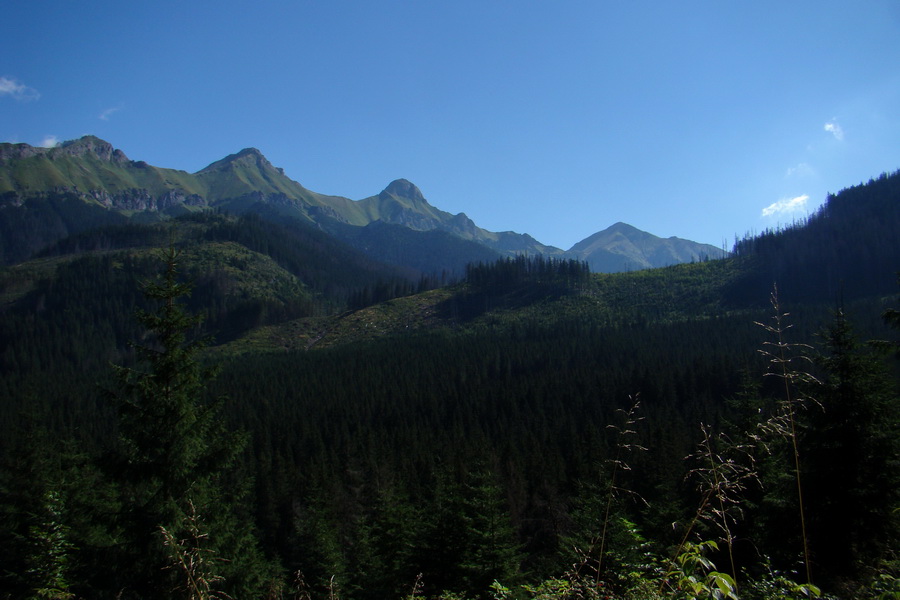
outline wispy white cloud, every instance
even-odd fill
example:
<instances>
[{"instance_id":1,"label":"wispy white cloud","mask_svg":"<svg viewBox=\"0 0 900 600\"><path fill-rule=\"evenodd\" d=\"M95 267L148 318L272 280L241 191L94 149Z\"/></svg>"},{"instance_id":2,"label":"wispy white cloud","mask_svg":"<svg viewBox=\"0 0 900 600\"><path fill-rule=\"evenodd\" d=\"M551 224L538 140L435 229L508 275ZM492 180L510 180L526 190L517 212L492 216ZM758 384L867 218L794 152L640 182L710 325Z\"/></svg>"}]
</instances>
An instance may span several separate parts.
<instances>
[{"instance_id":1,"label":"wispy white cloud","mask_svg":"<svg viewBox=\"0 0 900 600\"><path fill-rule=\"evenodd\" d=\"M840 125L833 119L832 121L826 122L824 126L824 130L832 134L837 141L843 141L844 137L844 132Z\"/></svg>"},{"instance_id":2,"label":"wispy white cloud","mask_svg":"<svg viewBox=\"0 0 900 600\"><path fill-rule=\"evenodd\" d=\"M98 118L107 122L113 114L121 110L121 107L113 107L105 110L101 112Z\"/></svg>"},{"instance_id":3,"label":"wispy white cloud","mask_svg":"<svg viewBox=\"0 0 900 600\"><path fill-rule=\"evenodd\" d=\"M789 199L782 199L762 209L762 217L768 217L779 214L790 213L805 210L809 196L805 194Z\"/></svg>"},{"instance_id":4,"label":"wispy white cloud","mask_svg":"<svg viewBox=\"0 0 900 600\"><path fill-rule=\"evenodd\" d=\"M0 77L0 96L8 96L19 101L27 101L36 100L40 97L40 93L35 89L28 86L12 78L4 77Z\"/></svg>"},{"instance_id":5,"label":"wispy white cloud","mask_svg":"<svg viewBox=\"0 0 900 600\"><path fill-rule=\"evenodd\" d=\"M810 177L815 175L815 169L807 163L800 163L795 166L786 169L785 178L802 177Z\"/></svg>"},{"instance_id":6,"label":"wispy white cloud","mask_svg":"<svg viewBox=\"0 0 900 600\"><path fill-rule=\"evenodd\" d=\"M61 143L58 137L54 135L46 135L39 144L39 146L44 147L50 148L58 146Z\"/></svg>"}]
</instances>

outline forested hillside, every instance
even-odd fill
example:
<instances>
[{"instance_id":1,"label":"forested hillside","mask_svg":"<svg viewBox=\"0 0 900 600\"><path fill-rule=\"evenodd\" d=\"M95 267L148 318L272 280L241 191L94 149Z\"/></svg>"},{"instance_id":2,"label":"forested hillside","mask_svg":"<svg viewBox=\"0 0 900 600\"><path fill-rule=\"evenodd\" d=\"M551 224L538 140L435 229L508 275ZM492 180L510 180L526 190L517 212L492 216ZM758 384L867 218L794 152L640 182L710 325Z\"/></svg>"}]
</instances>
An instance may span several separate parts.
<instances>
[{"instance_id":1,"label":"forested hillside","mask_svg":"<svg viewBox=\"0 0 900 600\"><path fill-rule=\"evenodd\" d=\"M807 219L785 229L768 231L758 235L747 237L735 244L734 253L752 263L742 284L734 292L740 294L776 281L797 300L811 301L882 294L898 270L897 257L900 252L900 238L897 234L897 223L900 217L900 172L884 175L830 196L818 211Z\"/></svg>"},{"instance_id":2,"label":"forested hillside","mask_svg":"<svg viewBox=\"0 0 900 600\"><path fill-rule=\"evenodd\" d=\"M0 565L0 597L157 598L677 598L894 597L900 590L896 551L900 521L900 404L898 396L900 177L895 173L837 194L806 223L740 240L731 258L630 273L595 275L582 262L537 256L473 261L460 282L383 265L301 223L274 224L257 216L199 213L157 224L96 224L0 271Z\"/></svg>"}]
</instances>

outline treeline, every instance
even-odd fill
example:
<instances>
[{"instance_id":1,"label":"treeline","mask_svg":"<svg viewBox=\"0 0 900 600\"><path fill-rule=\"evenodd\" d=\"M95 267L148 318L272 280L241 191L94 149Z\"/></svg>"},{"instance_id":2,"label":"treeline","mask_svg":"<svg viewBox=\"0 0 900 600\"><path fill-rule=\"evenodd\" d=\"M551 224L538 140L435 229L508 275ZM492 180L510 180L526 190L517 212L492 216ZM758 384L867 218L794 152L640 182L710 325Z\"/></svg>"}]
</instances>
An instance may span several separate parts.
<instances>
[{"instance_id":1,"label":"treeline","mask_svg":"<svg viewBox=\"0 0 900 600\"><path fill-rule=\"evenodd\" d=\"M490 311L519 309L566 296L576 296L595 287L587 263L579 261L544 257L519 255L500 259L490 262L469 263L465 271L465 285L438 307L441 313L446 319L470 321Z\"/></svg>"},{"instance_id":2,"label":"treeline","mask_svg":"<svg viewBox=\"0 0 900 600\"><path fill-rule=\"evenodd\" d=\"M551 286L576 287L587 283L590 279L590 270L587 262L570 259L560 259L549 257L520 255L488 263L468 264L465 271L465 282L476 288L484 288L501 289L528 284L540 286Z\"/></svg>"},{"instance_id":3,"label":"treeline","mask_svg":"<svg viewBox=\"0 0 900 600\"><path fill-rule=\"evenodd\" d=\"M356 291L350 294L347 305L350 310L356 310L401 297L408 296L445 286L447 279L422 275L416 283L403 279L396 279L389 281L382 281L375 284L366 284Z\"/></svg>"}]
</instances>

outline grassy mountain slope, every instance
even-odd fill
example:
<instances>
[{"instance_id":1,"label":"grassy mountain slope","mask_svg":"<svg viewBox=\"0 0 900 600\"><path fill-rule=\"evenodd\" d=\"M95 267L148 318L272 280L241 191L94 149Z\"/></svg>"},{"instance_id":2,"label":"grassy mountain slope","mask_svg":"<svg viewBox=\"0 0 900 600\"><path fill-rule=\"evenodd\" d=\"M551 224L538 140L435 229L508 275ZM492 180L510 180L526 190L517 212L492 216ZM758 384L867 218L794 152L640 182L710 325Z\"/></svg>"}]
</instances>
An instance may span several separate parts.
<instances>
[{"instance_id":1,"label":"grassy mountain slope","mask_svg":"<svg viewBox=\"0 0 900 600\"><path fill-rule=\"evenodd\" d=\"M132 190L145 190L153 196L160 196L174 190L187 194L205 195L205 190L194 177L183 171L153 167L145 163L131 161L120 151L115 149L108 143L93 136L87 136L53 148L34 148L25 144L1 144L0 152L0 193L13 192L23 195L54 191L62 188L97 197L103 192L114 195Z\"/></svg>"},{"instance_id":2,"label":"grassy mountain slope","mask_svg":"<svg viewBox=\"0 0 900 600\"><path fill-rule=\"evenodd\" d=\"M195 178L203 185L210 204L239 213L251 210L254 205L262 203L268 204L284 215L313 222L317 214L328 211L328 206L340 206L338 213L343 215L352 202L343 198L324 196L311 191L287 177L281 169L273 166L256 148L248 148L213 163L196 173Z\"/></svg>"}]
</instances>

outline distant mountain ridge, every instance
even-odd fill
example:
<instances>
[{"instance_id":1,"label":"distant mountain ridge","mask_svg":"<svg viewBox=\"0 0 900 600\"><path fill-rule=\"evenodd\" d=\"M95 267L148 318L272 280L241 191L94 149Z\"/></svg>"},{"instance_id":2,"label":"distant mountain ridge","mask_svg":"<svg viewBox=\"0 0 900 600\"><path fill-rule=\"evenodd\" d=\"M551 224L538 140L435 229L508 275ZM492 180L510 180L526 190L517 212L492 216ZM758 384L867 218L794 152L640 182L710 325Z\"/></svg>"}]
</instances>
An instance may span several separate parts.
<instances>
[{"instance_id":1,"label":"distant mountain ridge","mask_svg":"<svg viewBox=\"0 0 900 600\"><path fill-rule=\"evenodd\" d=\"M483 260L486 254L453 241L444 234L485 247L501 256L525 253L587 260L593 270L608 272L664 266L723 254L721 249L676 238L664 240L621 223L581 241L567 252L541 243L529 235L508 231L495 233L479 227L464 213L452 214L432 206L414 183L398 178L378 194L360 200L324 195L309 190L285 175L283 169L273 166L257 148L247 148L225 157L192 174L180 170L154 167L142 161L133 161L108 142L91 135L51 148L33 147L27 144L0 144L0 192L4 204L21 203L31 197L63 193L123 214L152 220L205 208L216 208L236 213L261 212L272 218L296 218L312 224L365 250L379 238L390 234L390 230L379 229L377 235L362 236L352 229L379 223L426 233L415 238L416 246L409 251L416 254L458 253L457 262ZM397 265L415 257L393 252ZM443 232L439 237L428 232Z\"/></svg>"},{"instance_id":2,"label":"distant mountain ridge","mask_svg":"<svg viewBox=\"0 0 900 600\"><path fill-rule=\"evenodd\" d=\"M661 267L688 262L721 258L728 255L723 249L675 237L661 238L624 223L619 222L606 229L592 235L573 246L567 253L587 262L593 272L616 272Z\"/></svg>"}]
</instances>

